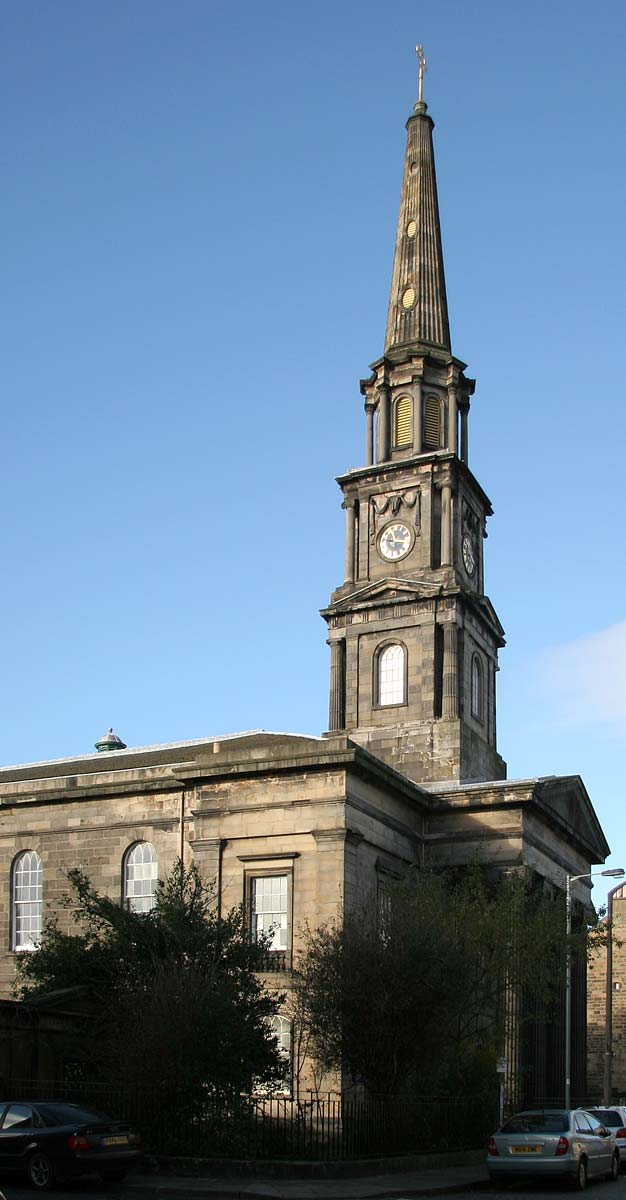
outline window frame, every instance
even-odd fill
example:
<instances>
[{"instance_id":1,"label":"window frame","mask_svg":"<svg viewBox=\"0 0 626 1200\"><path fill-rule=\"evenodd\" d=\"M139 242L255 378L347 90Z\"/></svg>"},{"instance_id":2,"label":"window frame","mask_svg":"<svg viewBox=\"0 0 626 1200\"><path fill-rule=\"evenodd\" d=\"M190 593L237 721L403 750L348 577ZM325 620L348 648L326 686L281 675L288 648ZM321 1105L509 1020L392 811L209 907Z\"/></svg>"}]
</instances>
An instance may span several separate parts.
<instances>
[{"instance_id":1,"label":"window frame","mask_svg":"<svg viewBox=\"0 0 626 1200\"><path fill-rule=\"evenodd\" d=\"M286 877L287 883L286 922L286 948L268 949L264 967L264 971L271 973L290 969L292 956L293 918L293 865L289 864L272 867L250 866L244 873L244 904L248 934L251 940L255 941L253 926L253 921L255 914L252 906L253 888L254 880L279 877Z\"/></svg>"},{"instance_id":2,"label":"window frame","mask_svg":"<svg viewBox=\"0 0 626 1200\"><path fill-rule=\"evenodd\" d=\"M0 1124L0 1132L9 1134L13 1131L17 1134L31 1130L40 1129L45 1127L44 1123L42 1119L30 1103L22 1101L14 1101L9 1103L2 1114ZM28 1112L30 1120L24 1118L20 1120L12 1121L10 1125L5 1124L8 1116L18 1109L22 1109Z\"/></svg>"},{"instance_id":3,"label":"window frame","mask_svg":"<svg viewBox=\"0 0 626 1200\"><path fill-rule=\"evenodd\" d=\"M404 642L395 640L388 640L376 647L373 659L373 707L379 709L386 709L406 707L408 703L408 651ZM386 651L398 647L402 652L403 659L402 682L402 699L394 702L381 702L381 675L380 670L383 657Z\"/></svg>"},{"instance_id":4,"label":"window frame","mask_svg":"<svg viewBox=\"0 0 626 1200\"><path fill-rule=\"evenodd\" d=\"M413 444L413 427L414 399L410 393L405 392L395 398L393 402L392 439L392 445L394 450L404 450L411 449ZM408 441L400 441L398 434L398 416L400 405L404 403L408 404L409 409L408 432Z\"/></svg>"},{"instance_id":5,"label":"window frame","mask_svg":"<svg viewBox=\"0 0 626 1200\"><path fill-rule=\"evenodd\" d=\"M473 652L471 660L470 675L470 709L472 718L482 724L485 724L485 670L480 656L477 652Z\"/></svg>"},{"instance_id":6,"label":"window frame","mask_svg":"<svg viewBox=\"0 0 626 1200\"><path fill-rule=\"evenodd\" d=\"M442 397L434 393L429 393L423 397L422 422L422 452L432 453L445 447L444 428L444 406ZM436 405L437 409L438 426L437 445L433 446L427 443L426 437L427 425L427 413L430 405Z\"/></svg>"},{"instance_id":7,"label":"window frame","mask_svg":"<svg viewBox=\"0 0 626 1200\"><path fill-rule=\"evenodd\" d=\"M128 846L122 857L121 872L121 899L122 907L128 911L140 914L152 911L155 905L156 887L158 883L159 858L155 845L147 839L137 839ZM154 861L156 865L156 874L154 880L154 888L151 894L153 901L149 908L136 908L131 906L130 900L127 889L127 868L132 855L140 846L150 846L154 854ZM143 899L138 896L131 899Z\"/></svg>"},{"instance_id":8,"label":"window frame","mask_svg":"<svg viewBox=\"0 0 626 1200\"><path fill-rule=\"evenodd\" d=\"M286 1096L293 1094L293 1021L288 1017L281 1013L276 1013L270 1020L272 1032L277 1038L279 1042L279 1055L285 1060L285 1065L284 1088L273 1089L274 1094ZM285 1052L282 1048L280 1042L280 1035L275 1027L275 1023L280 1023L288 1029L289 1039L289 1049Z\"/></svg>"},{"instance_id":9,"label":"window frame","mask_svg":"<svg viewBox=\"0 0 626 1200\"><path fill-rule=\"evenodd\" d=\"M13 953L30 953L37 949L37 945L43 929L43 861L38 851L26 848L17 853L11 865L10 882L10 948ZM36 941L31 939L30 944L18 944L18 910L19 906L34 903L30 900L18 900L17 895L18 878L20 874L20 864L28 857L34 856L37 861L37 869L39 898L33 902L39 905L39 927Z\"/></svg>"}]
</instances>

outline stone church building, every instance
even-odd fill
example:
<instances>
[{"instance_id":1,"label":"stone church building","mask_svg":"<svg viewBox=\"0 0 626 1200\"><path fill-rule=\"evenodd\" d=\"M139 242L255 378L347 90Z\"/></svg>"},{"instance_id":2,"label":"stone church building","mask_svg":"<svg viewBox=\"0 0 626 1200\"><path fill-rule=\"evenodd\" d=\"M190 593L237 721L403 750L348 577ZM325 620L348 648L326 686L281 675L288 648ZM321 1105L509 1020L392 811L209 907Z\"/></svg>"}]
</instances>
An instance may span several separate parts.
<instances>
[{"instance_id":1,"label":"stone church building","mask_svg":"<svg viewBox=\"0 0 626 1200\"><path fill-rule=\"evenodd\" d=\"M328 920L413 864L488 862L503 870L525 867L557 886L603 862L610 851L579 776L508 780L496 740L496 683L504 630L485 589L484 545L492 504L469 466L469 413L476 384L451 348L433 149L433 122L420 98L409 119L384 351L360 385L365 408L363 465L338 477L346 526L344 575L323 612L331 652L329 732L310 737L260 731L129 749L112 732L84 756L0 769L0 984L2 996L10 997L16 957L35 946L45 915L66 889L64 871L80 864L97 886L135 908L150 908L157 878L168 872L179 855L213 881L223 910L246 901L252 935L271 927L273 943L267 962L268 981L286 988L300 925ZM509 1082L523 1065L526 1097L560 1097L563 1077L562 1034L546 1039L544 1030L535 1047L510 1047ZM585 1088L585 980L580 976L574 990L574 1095ZM576 902L590 908L589 880L575 884ZM286 1050L291 1033L286 1018L279 1029Z\"/></svg>"}]
</instances>

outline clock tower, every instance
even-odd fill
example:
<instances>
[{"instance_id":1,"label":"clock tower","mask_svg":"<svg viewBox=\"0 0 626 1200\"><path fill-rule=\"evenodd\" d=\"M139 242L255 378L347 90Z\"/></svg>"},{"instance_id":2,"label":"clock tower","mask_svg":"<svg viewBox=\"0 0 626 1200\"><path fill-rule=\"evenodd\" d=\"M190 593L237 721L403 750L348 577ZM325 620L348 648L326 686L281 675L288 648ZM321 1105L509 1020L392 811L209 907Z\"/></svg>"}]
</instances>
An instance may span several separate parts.
<instances>
[{"instance_id":1,"label":"clock tower","mask_svg":"<svg viewBox=\"0 0 626 1200\"><path fill-rule=\"evenodd\" d=\"M496 749L496 680L499 648L504 645L503 629L484 589L484 541L492 504L469 468L468 456L468 416L475 384L451 350L432 138L433 122L421 97L422 58L420 62L420 96L407 123L407 141L384 352L360 386L365 402L365 464L339 477L346 519L345 580L332 594L330 605L321 613L327 622L331 652L330 733L344 732L418 784L444 780L475 781L505 778L506 768Z\"/></svg>"}]
</instances>

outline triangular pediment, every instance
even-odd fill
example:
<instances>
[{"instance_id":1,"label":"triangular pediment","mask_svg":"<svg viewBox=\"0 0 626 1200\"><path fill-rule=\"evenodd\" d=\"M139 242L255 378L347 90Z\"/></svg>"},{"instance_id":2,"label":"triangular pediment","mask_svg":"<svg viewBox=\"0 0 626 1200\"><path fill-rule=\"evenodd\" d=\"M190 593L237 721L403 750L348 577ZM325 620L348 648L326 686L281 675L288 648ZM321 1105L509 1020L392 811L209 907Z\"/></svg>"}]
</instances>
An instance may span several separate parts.
<instances>
[{"instance_id":1,"label":"triangular pediment","mask_svg":"<svg viewBox=\"0 0 626 1200\"><path fill-rule=\"evenodd\" d=\"M335 612L376 603L385 603L393 601L405 601L425 599L429 599L441 593L441 585L424 580L411 580L400 577L388 577L364 586L355 588L330 606Z\"/></svg>"},{"instance_id":2,"label":"triangular pediment","mask_svg":"<svg viewBox=\"0 0 626 1200\"><path fill-rule=\"evenodd\" d=\"M505 646L505 631L488 596L481 595L471 597L473 604L481 613L483 617L492 628L499 640L501 646Z\"/></svg>"},{"instance_id":3,"label":"triangular pediment","mask_svg":"<svg viewBox=\"0 0 626 1200\"><path fill-rule=\"evenodd\" d=\"M533 793L533 799L546 809L551 811L562 826L566 828L569 840L575 842L581 846L592 862L603 862L610 852L596 813L580 776L556 776L538 780Z\"/></svg>"}]
</instances>

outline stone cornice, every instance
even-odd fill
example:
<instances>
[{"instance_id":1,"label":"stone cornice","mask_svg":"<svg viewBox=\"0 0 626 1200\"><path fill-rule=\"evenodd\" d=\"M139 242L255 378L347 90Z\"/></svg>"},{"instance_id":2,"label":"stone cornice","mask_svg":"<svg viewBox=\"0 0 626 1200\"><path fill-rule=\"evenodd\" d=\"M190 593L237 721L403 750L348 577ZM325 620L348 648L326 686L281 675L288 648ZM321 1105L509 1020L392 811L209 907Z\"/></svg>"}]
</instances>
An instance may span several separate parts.
<instances>
[{"instance_id":1,"label":"stone cornice","mask_svg":"<svg viewBox=\"0 0 626 1200\"><path fill-rule=\"evenodd\" d=\"M460 808L467 813L500 810L515 806L537 814L541 821L560 833L571 844L576 846L591 863L604 862L611 852L582 780L579 776L555 776L531 780L508 780L456 785L452 787L437 784L425 785L425 790L430 791L434 804L432 820ZM557 809L556 802L564 803L568 797L572 800L571 811L580 819L576 825Z\"/></svg>"},{"instance_id":2,"label":"stone cornice","mask_svg":"<svg viewBox=\"0 0 626 1200\"><path fill-rule=\"evenodd\" d=\"M234 753L221 755L186 768L183 777L184 781L201 784L202 780L210 781L223 779L260 777L264 775L298 774L314 771L354 771L361 776L381 785L393 793L402 794L421 806L430 806L430 797L423 789L346 736L331 735L326 742L327 750L321 749L314 754L278 753L266 758L236 758ZM208 809L200 804L193 809L196 815L208 815ZM229 807L214 804L210 811Z\"/></svg>"},{"instance_id":3,"label":"stone cornice","mask_svg":"<svg viewBox=\"0 0 626 1200\"><path fill-rule=\"evenodd\" d=\"M91 783L46 788L43 780L32 781L32 789L27 794L24 790L6 791L0 792L0 815L3 810L18 807L39 807L46 804L87 802L92 800L120 798L130 796L142 796L165 792L177 795L185 787L171 774L145 779L120 780L106 785ZM35 789L36 782L41 786Z\"/></svg>"}]
</instances>

